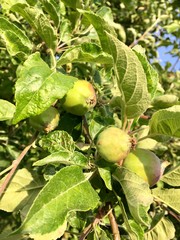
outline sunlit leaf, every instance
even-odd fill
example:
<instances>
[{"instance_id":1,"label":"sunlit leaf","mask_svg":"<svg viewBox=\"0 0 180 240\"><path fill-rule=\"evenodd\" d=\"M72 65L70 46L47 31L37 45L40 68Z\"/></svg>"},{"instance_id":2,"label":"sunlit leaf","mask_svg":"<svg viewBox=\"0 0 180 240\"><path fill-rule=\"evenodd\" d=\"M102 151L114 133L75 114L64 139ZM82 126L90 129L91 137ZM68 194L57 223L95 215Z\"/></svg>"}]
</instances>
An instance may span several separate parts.
<instances>
[{"instance_id":1,"label":"sunlit leaf","mask_svg":"<svg viewBox=\"0 0 180 240\"><path fill-rule=\"evenodd\" d=\"M28 201L33 202L34 198L35 198L42 187L42 184L38 183L37 179L35 180L32 175L27 169L23 168L23 169L18 170L15 174L13 178L1 199L0 204L0 209L8 212L12 212L15 210L23 209L25 205L29 205ZM7 176L6 176L0 180L0 185L2 184Z\"/></svg>"},{"instance_id":2,"label":"sunlit leaf","mask_svg":"<svg viewBox=\"0 0 180 240\"><path fill-rule=\"evenodd\" d=\"M34 28L39 35L42 39L46 43L48 47L54 50L56 50L55 49L57 45L57 36L55 30L50 23L49 19L46 16L39 8L31 6L29 6L26 4L16 3L18 4L13 5L11 9L13 11L18 13L30 24L32 28Z\"/></svg>"},{"instance_id":3,"label":"sunlit leaf","mask_svg":"<svg viewBox=\"0 0 180 240\"><path fill-rule=\"evenodd\" d=\"M159 80L159 77L157 71L152 67L147 58L145 54L145 50L138 45L133 48L133 49L142 65L146 75L147 81L148 91L151 95L151 98L155 98L154 97L156 93Z\"/></svg>"},{"instance_id":4,"label":"sunlit leaf","mask_svg":"<svg viewBox=\"0 0 180 240\"><path fill-rule=\"evenodd\" d=\"M111 54L111 52L109 46L108 39L105 33L106 32L107 32L113 35L113 36L117 36L116 35L114 28L110 25L109 25L107 21L106 21L101 17L96 14L95 14L92 12L83 10L79 10L79 12L83 14L93 26L95 29L99 37L99 38L103 51L108 53Z\"/></svg>"},{"instance_id":5,"label":"sunlit leaf","mask_svg":"<svg viewBox=\"0 0 180 240\"><path fill-rule=\"evenodd\" d=\"M9 11L12 6L18 3L25 3L23 4L27 3L26 0L1 0L1 5L4 10L8 10Z\"/></svg>"},{"instance_id":6,"label":"sunlit leaf","mask_svg":"<svg viewBox=\"0 0 180 240\"><path fill-rule=\"evenodd\" d=\"M2 121L12 119L15 111L15 107L14 104L11 103L5 100L1 99L0 100L0 121Z\"/></svg>"},{"instance_id":7,"label":"sunlit leaf","mask_svg":"<svg viewBox=\"0 0 180 240\"><path fill-rule=\"evenodd\" d=\"M112 64L112 57L108 54L102 51L101 48L97 45L93 43L83 43L83 44L73 47L64 52L60 58L57 63L58 66L66 64L72 62L89 62L105 64Z\"/></svg>"},{"instance_id":8,"label":"sunlit leaf","mask_svg":"<svg viewBox=\"0 0 180 240\"><path fill-rule=\"evenodd\" d=\"M150 229L144 236L144 239L147 240L161 240L159 239L168 240L173 239L175 236L175 229L173 223L171 221L164 217L164 213L158 213L154 218L152 222L152 225Z\"/></svg>"},{"instance_id":9,"label":"sunlit leaf","mask_svg":"<svg viewBox=\"0 0 180 240\"><path fill-rule=\"evenodd\" d=\"M87 179L84 176L80 167L74 166L70 166L62 169L54 175L51 179L38 195L31 208L24 222L18 231L22 231L22 232L27 233L35 240L52 239L56 239L61 236L62 236L66 228L67 221L66 223L67 214L71 211L87 211L95 208L97 204L99 199L97 194L91 186Z\"/></svg>"},{"instance_id":10,"label":"sunlit leaf","mask_svg":"<svg viewBox=\"0 0 180 240\"><path fill-rule=\"evenodd\" d=\"M32 165L37 166L43 166L47 164L52 164L57 165L61 164L70 165L77 165L83 167L88 167L88 160L82 153L74 151L75 152L72 152L63 150L61 151L55 152L51 154L44 158L37 161Z\"/></svg>"},{"instance_id":11,"label":"sunlit leaf","mask_svg":"<svg viewBox=\"0 0 180 240\"><path fill-rule=\"evenodd\" d=\"M14 24L6 19L2 17L0 17L0 31L1 37L3 40L10 55L19 57L20 61L25 55L29 55L32 49L32 45L30 41L23 31Z\"/></svg>"},{"instance_id":12,"label":"sunlit leaf","mask_svg":"<svg viewBox=\"0 0 180 240\"><path fill-rule=\"evenodd\" d=\"M172 186L180 186L180 164L178 165L166 173L162 176L161 181L162 181Z\"/></svg>"},{"instance_id":13,"label":"sunlit leaf","mask_svg":"<svg viewBox=\"0 0 180 240\"><path fill-rule=\"evenodd\" d=\"M29 56L29 57L20 68L17 74L17 81L15 86L15 90L16 110L13 121L14 124L28 117L38 115L44 111L54 103L57 99L61 99L73 85L76 78L68 76L58 72L52 72L48 65L40 58L40 54L37 52Z\"/></svg>"},{"instance_id":14,"label":"sunlit leaf","mask_svg":"<svg viewBox=\"0 0 180 240\"><path fill-rule=\"evenodd\" d=\"M150 135L154 136L159 135L171 136L176 137L180 137L180 126L179 122L180 116L180 105L178 105L165 109L160 110L154 113L150 121L150 125L149 123L150 129Z\"/></svg>"},{"instance_id":15,"label":"sunlit leaf","mask_svg":"<svg viewBox=\"0 0 180 240\"><path fill-rule=\"evenodd\" d=\"M156 189L152 189L152 193L154 196L154 197L158 199L179 213L180 213L180 201L179 203L180 195L180 189L173 189L175 188L169 189L164 189L154 188Z\"/></svg>"},{"instance_id":16,"label":"sunlit leaf","mask_svg":"<svg viewBox=\"0 0 180 240\"><path fill-rule=\"evenodd\" d=\"M49 0L51 1L45 0L41 0L41 1L43 5L43 7L45 10L49 15L54 22L55 26L58 27L60 22L59 6L58 5L55 0Z\"/></svg>"},{"instance_id":17,"label":"sunlit leaf","mask_svg":"<svg viewBox=\"0 0 180 240\"><path fill-rule=\"evenodd\" d=\"M150 99L147 87L147 81L145 73L141 63L136 55L130 48L113 36L107 33L106 34L109 40L109 45L114 62L114 68L116 75L117 79L117 83L121 94L122 100L122 105L121 103L122 110L122 114L125 114L126 117L130 119L138 117L147 110L150 104Z\"/></svg>"},{"instance_id":18,"label":"sunlit leaf","mask_svg":"<svg viewBox=\"0 0 180 240\"><path fill-rule=\"evenodd\" d=\"M40 139L40 145L43 149L48 151L52 153L60 151L64 151L74 152L75 148L75 144L71 136L65 131L60 131L58 130L51 132L46 135Z\"/></svg>"}]
</instances>

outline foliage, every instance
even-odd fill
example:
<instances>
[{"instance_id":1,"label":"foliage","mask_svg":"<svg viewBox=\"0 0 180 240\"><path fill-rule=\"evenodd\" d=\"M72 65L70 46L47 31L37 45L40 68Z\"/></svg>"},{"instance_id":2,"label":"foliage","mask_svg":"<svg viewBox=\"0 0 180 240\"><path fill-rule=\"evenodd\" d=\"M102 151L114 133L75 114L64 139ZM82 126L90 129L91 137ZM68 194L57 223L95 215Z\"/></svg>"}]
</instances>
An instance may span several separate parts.
<instances>
[{"instance_id":1,"label":"foliage","mask_svg":"<svg viewBox=\"0 0 180 240\"><path fill-rule=\"evenodd\" d=\"M180 184L179 156L180 150L180 127L179 123L180 109L178 92L180 88L179 80L180 74L175 71L178 61L174 66L169 63L163 68L158 60L158 46L172 46L171 55L179 60L178 41L179 19L178 0L171 1L141 0L117 1L93 0L75 1L43 0L38 1L32 0L1 0L0 9L0 173L1 196L0 207L0 239L33 239L37 240L56 239L89 239L124 239L139 240L178 239L180 235L178 224L180 220L179 188ZM161 159L162 176L155 186L151 187L136 174L121 166L123 162L111 163L102 160L97 152L96 142L97 134L110 125L118 127L130 135L132 149L138 147L151 150ZM83 79L91 83L96 91L97 105L83 116L77 116L66 112L62 107L63 100L78 79ZM59 123L55 130L48 132L34 130L29 120L45 111L53 105L60 114Z\"/></svg>"}]
</instances>

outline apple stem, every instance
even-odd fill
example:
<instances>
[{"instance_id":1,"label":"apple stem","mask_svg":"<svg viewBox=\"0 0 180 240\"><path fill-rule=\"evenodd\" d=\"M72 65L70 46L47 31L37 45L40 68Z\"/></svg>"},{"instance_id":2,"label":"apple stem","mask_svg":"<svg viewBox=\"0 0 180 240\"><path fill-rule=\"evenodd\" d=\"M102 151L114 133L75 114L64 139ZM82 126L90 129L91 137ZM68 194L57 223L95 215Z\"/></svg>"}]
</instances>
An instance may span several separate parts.
<instances>
[{"instance_id":1,"label":"apple stem","mask_svg":"<svg viewBox=\"0 0 180 240\"><path fill-rule=\"evenodd\" d=\"M126 132L129 133L134 120L135 119L130 119L128 122L127 129L126 127Z\"/></svg>"}]
</instances>

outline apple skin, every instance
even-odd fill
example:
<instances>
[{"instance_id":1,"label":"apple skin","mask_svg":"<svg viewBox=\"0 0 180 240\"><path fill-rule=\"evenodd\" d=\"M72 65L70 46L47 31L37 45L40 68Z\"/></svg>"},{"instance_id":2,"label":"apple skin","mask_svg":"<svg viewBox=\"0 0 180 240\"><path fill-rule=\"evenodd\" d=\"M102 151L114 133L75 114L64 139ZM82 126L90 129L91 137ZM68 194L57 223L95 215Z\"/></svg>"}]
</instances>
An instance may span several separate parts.
<instances>
[{"instance_id":1,"label":"apple skin","mask_svg":"<svg viewBox=\"0 0 180 240\"><path fill-rule=\"evenodd\" d=\"M49 132L55 129L58 125L60 119L60 115L57 109L56 108L51 106L52 107L50 107L39 115L31 117L30 117L29 121L32 127L39 131L44 130L45 132Z\"/></svg>"},{"instance_id":2,"label":"apple skin","mask_svg":"<svg viewBox=\"0 0 180 240\"><path fill-rule=\"evenodd\" d=\"M150 151L145 149L137 148L128 154L128 155L125 159L122 166L126 168L135 173L147 182L151 186L155 185L157 183L161 176L162 171L161 170L161 164L160 160L154 153Z\"/></svg>"},{"instance_id":3,"label":"apple skin","mask_svg":"<svg viewBox=\"0 0 180 240\"><path fill-rule=\"evenodd\" d=\"M110 126L98 134L96 144L98 154L106 161L114 163L119 162L125 158L128 154L130 150L131 146L131 143L130 138L128 134L122 130L114 126Z\"/></svg>"},{"instance_id":4,"label":"apple skin","mask_svg":"<svg viewBox=\"0 0 180 240\"><path fill-rule=\"evenodd\" d=\"M96 96L95 91L92 85L92 84L85 80L77 80L74 84L73 88L69 90L65 97L64 101L62 104L62 106L66 111L75 115L82 116L96 105Z\"/></svg>"}]
</instances>

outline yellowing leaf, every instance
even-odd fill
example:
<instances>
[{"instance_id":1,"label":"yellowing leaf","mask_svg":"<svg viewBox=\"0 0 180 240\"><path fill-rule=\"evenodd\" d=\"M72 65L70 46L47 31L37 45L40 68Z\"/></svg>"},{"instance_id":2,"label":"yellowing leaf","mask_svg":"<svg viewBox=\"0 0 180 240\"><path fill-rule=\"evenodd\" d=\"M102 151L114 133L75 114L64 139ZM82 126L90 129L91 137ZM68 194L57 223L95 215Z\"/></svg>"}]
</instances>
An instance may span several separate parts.
<instances>
[{"instance_id":1,"label":"yellowing leaf","mask_svg":"<svg viewBox=\"0 0 180 240\"><path fill-rule=\"evenodd\" d=\"M18 209L22 209L24 207L25 203L27 204L30 199L35 197L37 194L41 186L36 182L31 174L27 169L23 168L23 169L18 170L15 174L13 178L0 201L0 209L5 210L3 211L11 212ZM0 184L2 184L6 177L6 175L2 180L1 178Z\"/></svg>"}]
</instances>

